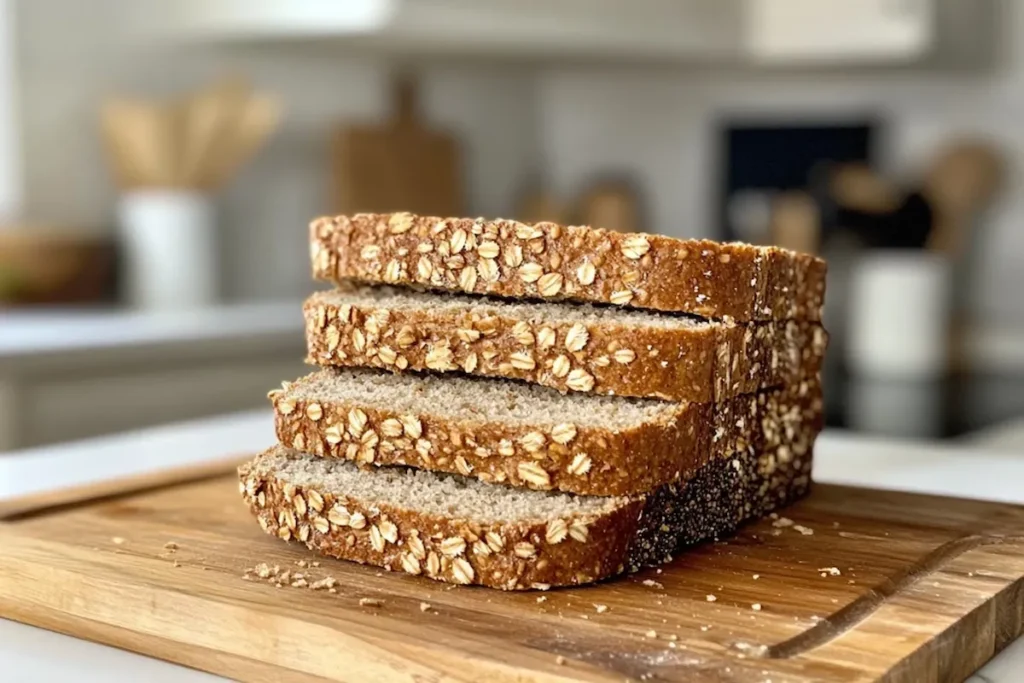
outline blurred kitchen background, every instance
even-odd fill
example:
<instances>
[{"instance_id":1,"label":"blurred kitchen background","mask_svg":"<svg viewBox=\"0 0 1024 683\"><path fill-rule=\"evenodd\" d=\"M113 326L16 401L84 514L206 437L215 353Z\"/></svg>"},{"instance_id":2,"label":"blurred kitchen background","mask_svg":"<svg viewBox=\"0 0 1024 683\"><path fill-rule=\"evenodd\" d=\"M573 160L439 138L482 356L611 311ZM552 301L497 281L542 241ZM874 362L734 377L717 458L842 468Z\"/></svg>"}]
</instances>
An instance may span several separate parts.
<instances>
[{"instance_id":1,"label":"blurred kitchen background","mask_svg":"<svg viewBox=\"0 0 1024 683\"><path fill-rule=\"evenodd\" d=\"M833 337L826 377L829 424L864 432L919 438L963 438L1011 429L1024 406L1024 3L994 0L630 0L0 0L0 451L266 405L265 390L304 371L299 301L311 290L305 226L317 214L361 210L393 210L557 220L692 238L736 239L821 253L830 260L827 325Z\"/></svg>"}]
</instances>

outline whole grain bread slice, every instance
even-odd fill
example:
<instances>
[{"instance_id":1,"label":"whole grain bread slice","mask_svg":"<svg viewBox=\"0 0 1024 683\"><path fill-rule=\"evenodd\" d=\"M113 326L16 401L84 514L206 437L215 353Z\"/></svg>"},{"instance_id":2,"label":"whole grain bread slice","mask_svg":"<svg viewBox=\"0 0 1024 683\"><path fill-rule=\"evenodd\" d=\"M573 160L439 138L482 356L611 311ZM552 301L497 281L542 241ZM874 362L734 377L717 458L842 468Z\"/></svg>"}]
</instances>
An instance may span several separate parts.
<instances>
[{"instance_id":1,"label":"whole grain bread slice","mask_svg":"<svg viewBox=\"0 0 1024 683\"><path fill-rule=\"evenodd\" d=\"M695 314L714 319L757 320L820 320L825 286L825 261L779 248L695 240L681 240L660 235L616 232L581 226L564 227L553 223L527 224L509 220L426 217L407 213L367 214L317 218L310 225L312 267L315 278L336 282L355 281L509 297L549 300L564 299Z\"/></svg>"},{"instance_id":2,"label":"whole grain bread slice","mask_svg":"<svg viewBox=\"0 0 1024 683\"><path fill-rule=\"evenodd\" d=\"M591 395L564 395L547 388L511 381L411 373L391 374L364 370L324 369L272 392L278 442L321 457L352 460L360 464L401 465L459 474L489 483L503 483L540 490L557 490L596 495L625 495L647 492L663 484L687 478L710 458L763 439L757 396L746 395L718 403L672 403L655 400ZM755 413L734 421L727 417L750 403ZM810 381L797 383L810 392ZM764 392L777 395L781 388Z\"/></svg>"},{"instance_id":3,"label":"whole grain bread slice","mask_svg":"<svg viewBox=\"0 0 1024 683\"><path fill-rule=\"evenodd\" d=\"M667 561L678 548L730 533L739 525L799 498L809 487L813 440L821 427L821 397L816 384L797 384L778 394L760 394L727 418L753 424L760 413L763 438L703 463L688 480L659 487L651 493L634 496L599 497L511 488L455 475L401 467L360 468L352 462L319 457L276 446L239 469L241 495L265 531L287 541L294 540L327 555L460 584L477 584L511 590L582 584Z\"/></svg>"},{"instance_id":4,"label":"whole grain bread slice","mask_svg":"<svg viewBox=\"0 0 1024 683\"><path fill-rule=\"evenodd\" d=\"M309 362L322 366L375 367L397 371L409 370L458 371L474 375L518 379L567 391L705 402L720 400L795 381L820 363L828 339L820 324L811 322L774 321L742 325L653 312L582 304L513 302L499 299L417 292L388 287L347 287L313 294L303 305Z\"/></svg>"}]
</instances>

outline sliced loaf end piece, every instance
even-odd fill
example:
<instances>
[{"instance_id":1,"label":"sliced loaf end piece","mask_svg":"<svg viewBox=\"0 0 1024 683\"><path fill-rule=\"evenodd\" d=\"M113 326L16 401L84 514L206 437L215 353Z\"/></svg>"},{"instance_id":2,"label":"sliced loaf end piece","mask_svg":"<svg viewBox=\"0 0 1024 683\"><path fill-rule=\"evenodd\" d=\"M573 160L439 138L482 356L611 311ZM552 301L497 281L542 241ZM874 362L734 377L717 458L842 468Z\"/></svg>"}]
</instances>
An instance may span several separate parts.
<instances>
[{"instance_id":1,"label":"sliced loaf end piece","mask_svg":"<svg viewBox=\"0 0 1024 683\"><path fill-rule=\"evenodd\" d=\"M505 589L524 589L593 582L622 570L629 543L634 536L642 501L619 497L608 498L551 493L488 485L458 476L397 467L361 469L351 462L321 459L278 446L268 450L239 469L241 493L264 530L284 540L296 540L327 555L458 584L478 584Z\"/></svg>"},{"instance_id":2,"label":"sliced loaf end piece","mask_svg":"<svg viewBox=\"0 0 1024 683\"><path fill-rule=\"evenodd\" d=\"M661 235L617 232L581 226L564 227L553 223L526 224L515 221L420 216L407 213L367 214L318 218L310 224L312 269L315 278L338 282L353 281L507 297L546 300L564 299L695 314L710 318L739 320L820 320L824 294L826 265L821 259L773 247L694 240L681 240Z\"/></svg>"}]
</instances>

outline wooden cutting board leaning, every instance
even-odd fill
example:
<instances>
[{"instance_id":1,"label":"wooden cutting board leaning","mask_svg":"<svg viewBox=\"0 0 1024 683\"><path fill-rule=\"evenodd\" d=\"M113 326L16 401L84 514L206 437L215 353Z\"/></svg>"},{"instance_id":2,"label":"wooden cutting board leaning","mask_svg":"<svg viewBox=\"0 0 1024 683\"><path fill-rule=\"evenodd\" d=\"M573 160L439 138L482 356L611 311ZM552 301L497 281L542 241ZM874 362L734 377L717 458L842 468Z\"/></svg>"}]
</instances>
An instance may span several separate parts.
<instances>
[{"instance_id":1,"label":"wooden cutting board leaning","mask_svg":"<svg viewBox=\"0 0 1024 683\"><path fill-rule=\"evenodd\" d=\"M332 158L334 211L339 213L408 211L424 215L451 216L464 214L463 202L460 148L455 138L447 133L429 128L419 117L415 86L410 80L398 80L394 87L394 114L392 119L381 124L347 125L336 133Z\"/></svg>"},{"instance_id":2,"label":"wooden cutting board leaning","mask_svg":"<svg viewBox=\"0 0 1024 683\"><path fill-rule=\"evenodd\" d=\"M0 616L248 681L567 681L915 681L961 681L1024 630L1024 507L823 485L818 485L807 499L724 540L691 549L666 566L588 588L518 593L448 586L425 579L318 557L296 544L285 544L264 534L241 504L231 462L6 503L0 509Z\"/></svg>"}]
</instances>

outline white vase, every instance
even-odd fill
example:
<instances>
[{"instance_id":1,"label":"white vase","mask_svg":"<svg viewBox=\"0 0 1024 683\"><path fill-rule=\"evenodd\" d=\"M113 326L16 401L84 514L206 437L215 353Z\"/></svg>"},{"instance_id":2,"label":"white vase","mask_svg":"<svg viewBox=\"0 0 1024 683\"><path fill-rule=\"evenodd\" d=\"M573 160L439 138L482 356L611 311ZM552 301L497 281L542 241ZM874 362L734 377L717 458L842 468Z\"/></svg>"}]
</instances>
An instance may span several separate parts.
<instances>
[{"instance_id":1,"label":"white vase","mask_svg":"<svg viewBox=\"0 0 1024 683\"><path fill-rule=\"evenodd\" d=\"M925 380L944 376L948 369L952 274L950 262L942 254L907 250L869 253L856 263L851 273L847 330L847 362L854 375L879 379Z\"/></svg>"},{"instance_id":2,"label":"white vase","mask_svg":"<svg viewBox=\"0 0 1024 683\"><path fill-rule=\"evenodd\" d=\"M120 234L124 267L124 295L132 306L147 309L176 309L202 307L215 303L218 295L217 278L218 274L214 210L210 198L202 193L174 190L139 190L121 196L118 209Z\"/></svg>"}]
</instances>

